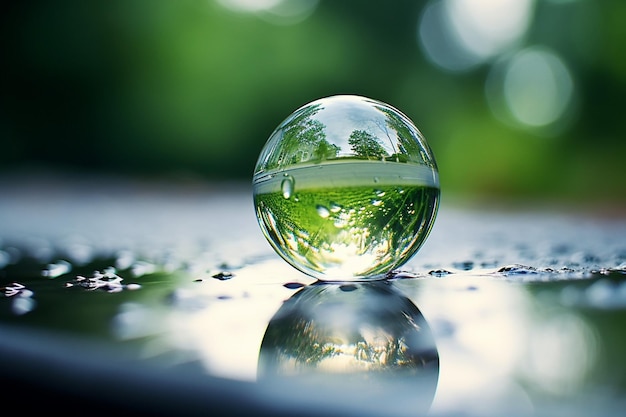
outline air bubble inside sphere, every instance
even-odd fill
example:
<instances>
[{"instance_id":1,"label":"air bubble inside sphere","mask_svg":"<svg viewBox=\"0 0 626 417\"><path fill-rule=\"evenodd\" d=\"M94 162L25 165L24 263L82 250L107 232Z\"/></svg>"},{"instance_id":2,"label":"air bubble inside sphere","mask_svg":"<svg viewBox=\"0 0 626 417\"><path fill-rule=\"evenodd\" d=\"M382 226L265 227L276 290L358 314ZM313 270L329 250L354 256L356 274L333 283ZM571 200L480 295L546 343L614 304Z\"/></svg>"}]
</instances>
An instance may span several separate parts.
<instances>
[{"instance_id":1,"label":"air bubble inside sphere","mask_svg":"<svg viewBox=\"0 0 626 417\"><path fill-rule=\"evenodd\" d=\"M437 212L440 192L437 166L431 150L424 137L410 119L398 110L382 102L358 96L341 95L316 100L296 110L275 129L262 150L255 168L253 186L255 210L262 231L276 252L295 268L320 280L337 281L380 279L409 260L423 244L431 229Z\"/></svg>"}]
</instances>

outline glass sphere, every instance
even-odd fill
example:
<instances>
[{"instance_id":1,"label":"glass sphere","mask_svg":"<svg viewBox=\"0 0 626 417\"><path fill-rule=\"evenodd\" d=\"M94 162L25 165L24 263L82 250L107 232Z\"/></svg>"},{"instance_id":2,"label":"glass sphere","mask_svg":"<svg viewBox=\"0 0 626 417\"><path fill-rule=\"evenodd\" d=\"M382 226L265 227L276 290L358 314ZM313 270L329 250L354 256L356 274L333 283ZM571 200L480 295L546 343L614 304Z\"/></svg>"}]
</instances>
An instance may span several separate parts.
<instances>
[{"instance_id":1,"label":"glass sphere","mask_svg":"<svg viewBox=\"0 0 626 417\"><path fill-rule=\"evenodd\" d=\"M253 191L256 214L265 237L280 256L297 269L320 280L343 281L378 279L407 262L423 244L431 229L437 212L440 192L437 167L431 150L422 134L408 117L388 104L360 96L342 95L319 99L297 109L274 130L261 152L254 171Z\"/></svg>"}]
</instances>

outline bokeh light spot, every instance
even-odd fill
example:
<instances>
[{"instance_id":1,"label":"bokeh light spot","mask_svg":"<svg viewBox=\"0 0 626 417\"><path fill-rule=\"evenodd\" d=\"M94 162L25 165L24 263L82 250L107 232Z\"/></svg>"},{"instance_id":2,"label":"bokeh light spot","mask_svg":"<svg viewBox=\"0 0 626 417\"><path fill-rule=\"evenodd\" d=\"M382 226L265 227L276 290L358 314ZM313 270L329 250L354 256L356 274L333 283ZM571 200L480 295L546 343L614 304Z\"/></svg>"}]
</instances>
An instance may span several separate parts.
<instances>
[{"instance_id":1,"label":"bokeh light spot","mask_svg":"<svg viewBox=\"0 0 626 417\"><path fill-rule=\"evenodd\" d=\"M531 128L541 128L556 124L565 120L569 109L571 109L575 90L574 80L567 66L555 53L544 47L532 47L523 50L499 63L491 72L487 81L487 97L493 112L498 116L514 123Z\"/></svg>"},{"instance_id":2,"label":"bokeh light spot","mask_svg":"<svg viewBox=\"0 0 626 417\"><path fill-rule=\"evenodd\" d=\"M419 40L426 56L433 64L445 70L456 72L462 72L471 69L480 63L479 59L466 51L458 41L454 34L450 29L451 23L445 9L445 4L441 1L435 1L427 4L424 8L418 27L418 32Z\"/></svg>"},{"instance_id":3,"label":"bokeh light spot","mask_svg":"<svg viewBox=\"0 0 626 417\"><path fill-rule=\"evenodd\" d=\"M519 42L528 29L533 5L533 0L431 0L425 7L419 22L418 33L420 42L428 59L443 69L456 72L467 71L483 63L508 50Z\"/></svg>"},{"instance_id":4,"label":"bokeh light spot","mask_svg":"<svg viewBox=\"0 0 626 417\"><path fill-rule=\"evenodd\" d=\"M319 0L217 0L220 5L229 10L242 13L253 13L269 23L280 25L290 25L300 23L311 15L317 7Z\"/></svg>"},{"instance_id":5,"label":"bokeh light spot","mask_svg":"<svg viewBox=\"0 0 626 417\"><path fill-rule=\"evenodd\" d=\"M224 7L230 10L238 12L244 12L253 13L258 12L264 10L271 9L278 6L283 0L217 0L218 3Z\"/></svg>"},{"instance_id":6,"label":"bokeh light spot","mask_svg":"<svg viewBox=\"0 0 626 417\"><path fill-rule=\"evenodd\" d=\"M451 22L461 44L471 53L483 59L487 59L507 49L518 41L526 32L529 26L532 0L449 0L447 9L450 15Z\"/></svg>"}]
</instances>

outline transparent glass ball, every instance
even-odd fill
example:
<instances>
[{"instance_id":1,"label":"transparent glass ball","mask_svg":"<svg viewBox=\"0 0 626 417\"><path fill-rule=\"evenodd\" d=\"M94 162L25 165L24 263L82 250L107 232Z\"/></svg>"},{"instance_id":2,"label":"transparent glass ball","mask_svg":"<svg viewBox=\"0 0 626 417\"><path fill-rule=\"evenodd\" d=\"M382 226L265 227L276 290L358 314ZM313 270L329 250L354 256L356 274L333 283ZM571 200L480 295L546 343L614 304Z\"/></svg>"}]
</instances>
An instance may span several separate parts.
<instances>
[{"instance_id":1,"label":"transparent glass ball","mask_svg":"<svg viewBox=\"0 0 626 417\"><path fill-rule=\"evenodd\" d=\"M319 280L344 281L379 279L407 262L423 244L431 229L437 212L440 192L437 166L432 152L424 137L408 117L388 104L361 96L339 95L316 100L297 109L274 130L261 152L254 171L253 184L254 205L260 226L266 238L279 255L295 268Z\"/></svg>"}]
</instances>

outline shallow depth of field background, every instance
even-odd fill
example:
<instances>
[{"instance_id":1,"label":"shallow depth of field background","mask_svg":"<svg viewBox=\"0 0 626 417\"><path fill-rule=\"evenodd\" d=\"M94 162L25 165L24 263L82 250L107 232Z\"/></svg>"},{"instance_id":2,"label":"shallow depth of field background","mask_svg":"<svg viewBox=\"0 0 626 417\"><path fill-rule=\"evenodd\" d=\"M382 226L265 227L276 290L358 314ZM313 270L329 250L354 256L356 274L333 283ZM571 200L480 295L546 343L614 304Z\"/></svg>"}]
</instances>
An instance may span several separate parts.
<instances>
[{"instance_id":1,"label":"shallow depth of field background","mask_svg":"<svg viewBox=\"0 0 626 417\"><path fill-rule=\"evenodd\" d=\"M320 97L338 94L358 94L385 101L407 114L426 136L437 158L443 191L479 201L506 199L620 207L626 202L626 139L623 116L626 91L626 3L619 0L430 0L426 1L232 0L68 0L44 1L8 2L0 16L3 69L0 121L0 175L18 172L68 172L72 174L109 174L136 177L250 181L258 153L274 128L297 107Z\"/></svg>"}]
</instances>

